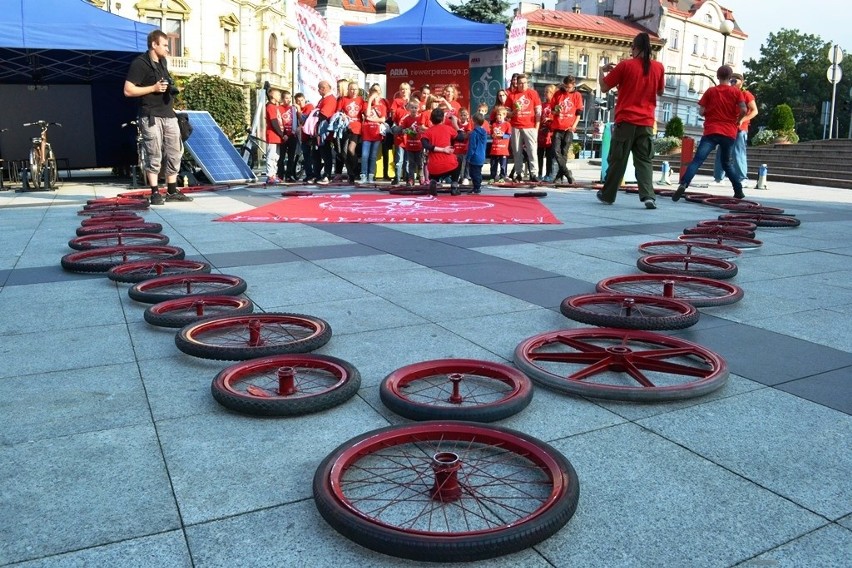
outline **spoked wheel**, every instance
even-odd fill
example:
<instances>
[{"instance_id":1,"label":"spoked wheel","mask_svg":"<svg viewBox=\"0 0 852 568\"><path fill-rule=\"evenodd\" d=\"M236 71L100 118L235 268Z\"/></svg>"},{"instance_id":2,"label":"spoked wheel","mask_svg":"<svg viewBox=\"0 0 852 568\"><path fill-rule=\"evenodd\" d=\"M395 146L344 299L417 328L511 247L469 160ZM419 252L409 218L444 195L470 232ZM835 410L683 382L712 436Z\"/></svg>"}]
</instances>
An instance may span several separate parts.
<instances>
[{"instance_id":1,"label":"spoked wheel","mask_svg":"<svg viewBox=\"0 0 852 568\"><path fill-rule=\"evenodd\" d=\"M389 427L365 433L341 445L322 461L313 479L313 495L320 514L336 530L361 545L384 554L432 562L459 562L486 559L526 549L550 537L569 521L575 512L579 496L579 480L571 463L554 448L530 436L507 429L464 422L440 421Z\"/></svg>"},{"instance_id":2,"label":"spoked wheel","mask_svg":"<svg viewBox=\"0 0 852 568\"><path fill-rule=\"evenodd\" d=\"M247 282L240 277L220 274L192 273L186 274L161 276L140 282L128 289L128 296L134 300L145 303L156 303L188 296L236 296L244 292L247 288Z\"/></svg>"},{"instance_id":3,"label":"spoked wheel","mask_svg":"<svg viewBox=\"0 0 852 568\"><path fill-rule=\"evenodd\" d=\"M220 360L242 360L280 354L309 352L321 347L329 341L332 335L331 327L326 321L309 315L282 313L269 313L208 319L188 325L181 329L175 337L176 346L183 352L197 357Z\"/></svg>"},{"instance_id":4,"label":"spoked wheel","mask_svg":"<svg viewBox=\"0 0 852 568\"><path fill-rule=\"evenodd\" d=\"M91 216L89 217L123 214L131 214L135 211L145 210L142 206L119 205L102 205L104 206L84 206L84 208L76 213L80 216Z\"/></svg>"},{"instance_id":5,"label":"spoked wheel","mask_svg":"<svg viewBox=\"0 0 852 568\"><path fill-rule=\"evenodd\" d=\"M32 184L33 188L37 190L41 189L42 185L43 171L43 167L40 159L39 154L35 148L31 148L29 154L29 183Z\"/></svg>"},{"instance_id":6,"label":"spoked wheel","mask_svg":"<svg viewBox=\"0 0 852 568\"><path fill-rule=\"evenodd\" d=\"M675 240L668 241L653 241L641 244L637 247L641 253L654 255L663 254L696 255L727 260L736 260L743 254L737 247L710 243Z\"/></svg>"},{"instance_id":7,"label":"spoked wheel","mask_svg":"<svg viewBox=\"0 0 852 568\"><path fill-rule=\"evenodd\" d=\"M177 247L167 246L118 246L114 247L105 247L71 253L62 257L61 264L64 269L72 272L91 273L106 272L111 268L120 264L144 260L150 260L183 259L185 254L184 250Z\"/></svg>"},{"instance_id":8,"label":"spoked wheel","mask_svg":"<svg viewBox=\"0 0 852 568\"><path fill-rule=\"evenodd\" d=\"M112 223L104 223L87 226L82 226L76 229L76 235L81 236L94 235L112 233L160 233L162 230L162 225L158 223L151 223L131 221L133 222L123 223L118 222Z\"/></svg>"},{"instance_id":9,"label":"spoked wheel","mask_svg":"<svg viewBox=\"0 0 852 568\"><path fill-rule=\"evenodd\" d=\"M760 227L791 228L798 227L801 223L800 219L791 216L779 215L757 214L748 213L746 214L737 213L721 215L720 217L726 220L739 221L746 221L751 222Z\"/></svg>"},{"instance_id":10,"label":"spoked wheel","mask_svg":"<svg viewBox=\"0 0 852 568\"><path fill-rule=\"evenodd\" d=\"M700 227L713 226L721 226L737 228L742 230L751 231L755 231L757 227L755 224L747 221L735 220L703 220L698 222L696 226Z\"/></svg>"},{"instance_id":11,"label":"spoked wheel","mask_svg":"<svg viewBox=\"0 0 852 568\"><path fill-rule=\"evenodd\" d=\"M134 246L139 245L162 246L166 245L170 242L168 236L157 233L129 232L118 232L80 236L69 240L68 245L71 248L77 250L87 250L95 248L121 246Z\"/></svg>"},{"instance_id":12,"label":"spoked wheel","mask_svg":"<svg viewBox=\"0 0 852 568\"><path fill-rule=\"evenodd\" d=\"M704 199L714 197L716 197L712 194L697 192L687 192L682 197L687 201L695 203L703 203Z\"/></svg>"},{"instance_id":13,"label":"spoked wheel","mask_svg":"<svg viewBox=\"0 0 852 568\"><path fill-rule=\"evenodd\" d=\"M703 199L702 202L705 204L725 208L736 205L737 206L758 207L762 206L758 202L730 197L711 196Z\"/></svg>"},{"instance_id":14,"label":"spoked wheel","mask_svg":"<svg viewBox=\"0 0 852 568\"><path fill-rule=\"evenodd\" d=\"M750 250L758 248L763 245L762 241L752 238L730 235L718 235L692 234L690 235L682 235L678 236L678 240L693 242L712 243L736 247L741 250Z\"/></svg>"},{"instance_id":15,"label":"spoked wheel","mask_svg":"<svg viewBox=\"0 0 852 568\"><path fill-rule=\"evenodd\" d=\"M187 296L187 297L168 300L149 306L143 313L145 321L155 326L168 327L182 327L193 322L210 317L219 317L249 314L253 312L253 304L250 299L231 296Z\"/></svg>"},{"instance_id":16,"label":"spoked wheel","mask_svg":"<svg viewBox=\"0 0 852 568\"><path fill-rule=\"evenodd\" d=\"M329 356L301 354L293 354L259 358L236 364L221 371L212 382L211 391L214 398L225 407L246 414L268 416L291 416L321 411L341 404L355 395L360 386L361 378L357 369L346 361Z\"/></svg>"},{"instance_id":17,"label":"spoked wheel","mask_svg":"<svg viewBox=\"0 0 852 568\"><path fill-rule=\"evenodd\" d=\"M93 205L102 206L107 205L120 205L129 204L133 205L142 203L146 203L146 197L142 195L135 196L122 196L107 198L98 198L87 200L86 205Z\"/></svg>"},{"instance_id":18,"label":"spoked wheel","mask_svg":"<svg viewBox=\"0 0 852 568\"><path fill-rule=\"evenodd\" d=\"M309 196L313 195L313 191L307 190L290 190L281 192L281 195L285 197L294 196Z\"/></svg>"},{"instance_id":19,"label":"spoked wheel","mask_svg":"<svg viewBox=\"0 0 852 568\"><path fill-rule=\"evenodd\" d=\"M444 359L417 363L395 370L386 377L380 386L380 396L384 405L397 414L413 420L467 420L479 422L491 422L511 416L523 410L531 401L533 393L532 385L528 378L513 367L488 361L465 359Z\"/></svg>"},{"instance_id":20,"label":"spoked wheel","mask_svg":"<svg viewBox=\"0 0 852 568\"><path fill-rule=\"evenodd\" d=\"M717 225L715 226L704 226L688 227L683 229L683 234L688 235L694 234L701 235L730 235L751 238L755 238L755 232L750 230L744 229L739 227L735 227L722 225Z\"/></svg>"},{"instance_id":21,"label":"spoked wheel","mask_svg":"<svg viewBox=\"0 0 852 568\"><path fill-rule=\"evenodd\" d=\"M705 395L723 386L729 374L726 362L717 354L697 344L680 339L650 332L608 329L580 329L549 332L528 338L519 344L514 353L514 363L536 382L553 389L577 395L616 400L654 402L686 399Z\"/></svg>"},{"instance_id":22,"label":"spoked wheel","mask_svg":"<svg viewBox=\"0 0 852 568\"><path fill-rule=\"evenodd\" d=\"M744 204L733 204L723 208L735 212L749 213L771 215L779 215L784 214L784 209L773 207Z\"/></svg>"},{"instance_id":23,"label":"spoked wheel","mask_svg":"<svg viewBox=\"0 0 852 568\"><path fill-rule=\"evenodd\" d=\"M719 279L728 279L734 277L737 273L737 265L727 261L719 259L694 255L651 255L642 257L637 260L637 267L644 272L667 274L680 274Z\"/></svg>"},{"instance_id":24,"label":"spoked wheel","mask_svg":"<svg viewBox=\"0 0 852 568\"><path fill-rule=\"evenodd\" d=\"M58 168L56 160L51 152L46 162L46 167L43 173L46 188L51 189L56 189L58 182Z\"/></svg>"},{"instance_id":25,"label":"spoked wheel","mask_svg":"<svg viewBox=\"0 0 852 568\"><path fill-rule=\"evenodd\" d=\"M627 295L631 294L650 295L675 299L689 303L696 307L702 307L726 305L734 303L742 299L744 292L740 287L713 279L682 275L641 274L610 277L600 281L596 286L597 292L603 292Z\"/></svg>"},{"instance_id":26,"label":"spoked wheel","mask_svg":"<svg viewBox=\"0 0 852 568\"><path fill-rule=\"evenodd\" d=\"M697 323L700 314L693 305L682 301L657 296L629 295L600 293L580 295L565 298L560 305L560 312L570 319L591 325L629 329L646 329L662 330L683 329Z\"/></svg>"},{"instance_id":27,"label":"spoked wheel","mask_svg":"<svg viewBox=\"0 0 852 568\"><path fill-rule=\"evenodd\" d=\"M160 276L194 273L211 273L211 265L205 262L185 260L163 260L153 259L121 264L110 269L107 274L110 279L117 282L136 283Z\"/></svg>"},{"instance_id":28,"label":"spoked wheel","mask_svg":"<svg viewBox=\"0 0 852 568\"><path fill-rule=\"evenodd\" d=\"M149 209L149 205L148 201L139 199L132 199L114 203L104 202L84 205L82 210L88 211L111 210L115 208L122 208L122 210L142 210Z\"/></svg>"},{"instance_id":29,"label":"spoked wheel","mask_svg":"<svg viewBox=\"0 0 852 568\"><path fill-rule=\"evenodd\" d=\"M145 221L144 217L132 212L116 212L114 213L106 213L97 215L93 215L89 218L81 221L81 226L86 227L103 224L115 223L119 223L123 224L128 223L141 223Z\"/></svg>"}]
</instances>

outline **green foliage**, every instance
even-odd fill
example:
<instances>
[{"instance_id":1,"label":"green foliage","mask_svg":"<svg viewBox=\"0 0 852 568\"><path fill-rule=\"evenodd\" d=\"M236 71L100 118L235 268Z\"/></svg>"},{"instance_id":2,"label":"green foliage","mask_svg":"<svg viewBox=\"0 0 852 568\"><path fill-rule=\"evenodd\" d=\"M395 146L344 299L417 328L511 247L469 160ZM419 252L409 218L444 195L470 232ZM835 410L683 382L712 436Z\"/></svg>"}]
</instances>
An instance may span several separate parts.
<instances>
[{"instance_id":1,"label":"green foliage","mask_svg":"<svg viewBox=\"0 0 852 568\"><path fill-rule=\"evenodd\" d=\"M752 122L752 127L767 126L771 109L781 104L789 104L797 120L797 131L802 140L815 140L823 138L823 127L820 120L822 101L831 101L832 85L826 78L826 72L830 64L828 54L832 44L815 35L802 33L797 30L783 29L776 33L771 33L760 49L760 59L744 61L746 83L757 82L751 90L755 96L759 114ZM837 86L838 109L847 100L852 84L852 57L845 57L840 65L844 76ZM840 121L839 132L846 132L849 127L850 113L835 111L835 118Z\"/></svg>"},{"instance_id":2,"label":"green foliage","mask_svg":"<svg viewBox=\"0 0 852 568\"><path fill-rule=\"evenodd\" d=\"M661 154L663 155L668 154L681 147L682 143L682 137L670 136L666 136L666 137L654 139L654 150L656 154Z\"/></svg>"},{"instance_id":3,"label":"green foliage","mask_svg":"<svg viewBox=\"0 0 852 568\"><path fill-rule=\"evenodd\" d=\"M582 150L582 145L578 142L574 142L571 146L572 153L577 158Z\"/></svg>"},{"instance_id":4,"label":"green foliage","mask_svg":"<svg viewBox=\"0 0 852 568\"><path fill-rule=\"evenodd\" d=\"M791 131L795 129L795 122L792 110L788 104L779 104L771 112L767 126L771 129L777 131Z\"/></svg>"},{"instance_id":5,"label":"green foliage","mask_svg":"<svg viewBox=\"0 0 852 568\"><path fill-rule=\"evenodd\" d=\"M449 4L449 10L457 16L473 21L483 23L498 23L503 24L509 27L511 24L512 17L507 14L511 5L510 2L503 0L469 0L469 1L457 4Z\"/></svg>"},{"instance_id":6,"label":"green foliage","mask_svg":"<svg viewBox=\"0 0 852 568\"><path fill-rule=\"evenodd\" d=\"M247 113L247 105L241 88L217 76L201 74L189 78L182 92L182 97L187 109L208 111L229 139L233 140L244 133Z\"/></svg>"},{"instance_id":7,"label":"green foliage","mask_svg":"<svg viewBox=\"0 0 852 568\"><path fill-rule=\"evenodd\" d=\"M776 137L775 131L768 129L763 129L750 139L753 146L759 146L764 145L773 144Z\"/></svg>"},{"instance_id":8,"label":"green foliage","mask_svg":"<svg viewBox=\"0 0 852 568\"><path fill-rule=\"evenodd\" d=\"M671 137L682 138L684 134L684 127L683 122L681 118L675 115L667 124L665 130L665 137Z\"/></svg>"}]
</instances>

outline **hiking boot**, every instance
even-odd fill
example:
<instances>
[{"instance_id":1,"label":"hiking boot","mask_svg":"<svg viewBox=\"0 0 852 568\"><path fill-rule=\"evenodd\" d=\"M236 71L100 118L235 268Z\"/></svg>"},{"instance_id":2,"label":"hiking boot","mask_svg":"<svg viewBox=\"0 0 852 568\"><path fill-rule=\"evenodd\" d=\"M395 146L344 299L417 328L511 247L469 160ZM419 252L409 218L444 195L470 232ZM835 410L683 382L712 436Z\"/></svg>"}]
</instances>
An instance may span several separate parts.
<instances>
[{"instance_id":1,"label":"hiking boot","mask_svg":"<svg viewBox=\"0 0 852 568\"><path fill-rule=\"evenodd\" d=\"M166 202L165 201L162 195L158 192L156 193L152 193L149 197L149 201L151 205L162 205Z\"/></svg>"},{"instance_id":2,"label":"hiking boot","mask_svg":"<svg viewBox=\"0 0 852 568\"><path fill-rule=\"evenodd\" d=\"M680 200L680 199L684 194L687 188L687 187L682 184L680 184L675 192L671 197L672 201L676 202Z\"/></svg>"},{"instance_id":3,"label":"hiking boot","mask_svg":"<svg viewBox=\"0 0 852 568\"><path fill-rule=\"evenodd\" d=\"M172 201L189 202L193 201L193 198L181 192L175 192L173 193L167 193L165 197L166 201Z\"/></svg>"}]
</instances>

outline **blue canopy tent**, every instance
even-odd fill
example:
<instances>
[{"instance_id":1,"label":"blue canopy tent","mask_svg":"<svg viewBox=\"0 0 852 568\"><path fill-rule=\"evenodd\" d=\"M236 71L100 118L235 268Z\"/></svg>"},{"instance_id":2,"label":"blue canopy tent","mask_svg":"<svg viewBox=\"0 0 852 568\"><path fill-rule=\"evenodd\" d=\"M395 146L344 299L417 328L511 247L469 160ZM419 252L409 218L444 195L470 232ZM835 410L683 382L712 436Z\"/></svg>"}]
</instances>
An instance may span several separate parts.
<instances>
[{"instance_id":1,"label":"blue canopy tent","mask_svg":"<svg viewBox=\"0 0 852 568\"><path fill-rule=\"evenodd\" d=\"M0 127L10 128L3 138L3 157L8 160L26 156L30 137L38 131L22 130L21 122L41 119L62 122L64 128L50 129L50 136L58 155L69 159L72 167L90 167L116 164L122 148L127 146L126 138L130 135L130 150L135 154L132 133L119 127L136 113L133 102L125 99L122 92L123 81L132 59L147 49L146 37L155 27L109 13L82 0L0 0ZM90 124L79 124L87 116Z\"/></svg>"},{"instance_id":2,"label":"blue canopy tent","mask_svg":"<svg viewBox=\"0 0 852 568\"><path fill-rule=\"evenodd\" d=\"M474 22L456 16L445 9L435 0L420 0L415 6L397 17L373 24L357 26L344 26L340 28L340 42L343 50L364 73L384 74L387 63L467 60L470 53L489 50L502 49L506 39L506 27L500 24L486 24Z\"/></svg>"}]
</instances>

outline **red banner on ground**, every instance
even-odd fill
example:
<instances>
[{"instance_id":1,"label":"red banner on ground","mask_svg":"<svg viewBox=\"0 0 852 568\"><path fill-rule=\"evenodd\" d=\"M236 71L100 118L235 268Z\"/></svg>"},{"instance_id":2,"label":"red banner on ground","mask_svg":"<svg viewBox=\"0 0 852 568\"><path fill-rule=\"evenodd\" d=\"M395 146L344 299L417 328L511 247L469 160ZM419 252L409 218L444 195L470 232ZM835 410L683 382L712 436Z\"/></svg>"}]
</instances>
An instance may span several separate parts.
<instances>
[{"instance_id":1,"label":"red banner on ground","mask_svg":"<svg viewBox=\"0 0 852 568\"><path fill-rule=\"evenodd\" d=\"M303 223L376 223L499 224L562 224L537 198L476 195L452 196L406 196L384 195L328 194L285 198L280 201L245 212L229 215L215 220L226 222L280 222Z\"/></svg>"}]
</instances>

